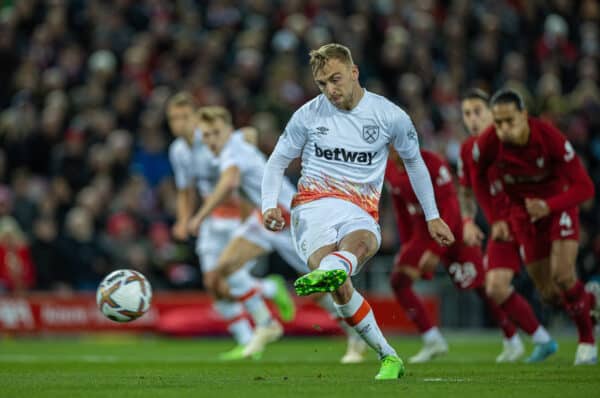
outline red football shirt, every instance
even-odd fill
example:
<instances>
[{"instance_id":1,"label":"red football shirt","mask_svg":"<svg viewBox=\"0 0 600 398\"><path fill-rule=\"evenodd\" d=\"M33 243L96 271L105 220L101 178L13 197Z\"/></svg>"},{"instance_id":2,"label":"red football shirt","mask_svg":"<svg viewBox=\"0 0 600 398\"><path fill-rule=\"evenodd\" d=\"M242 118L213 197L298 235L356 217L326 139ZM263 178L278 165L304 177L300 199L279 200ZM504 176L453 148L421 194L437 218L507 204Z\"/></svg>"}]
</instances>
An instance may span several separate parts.
<instances>
[{"instance_id":1,"label":"red football shirt","mask_svg":"<svg viewBox=\"0 0 600 398\"><path fill-rule=\"evenodd\" d=\"M509 203L503 190L503 185L496 168L490 167L488 171L485 183L487 184L488 188L484 190L474 190L475 197L487 220L490 224L499 219L504 219L507 215L507 211ZM478 166L474 160L473 153L478 136L470 136L461 145L457 172L459 180L459 184L464 187L473 189L475 183L474 179L478 177L477 168Z\"/></svg>"},{"instance_id":2,"label":"red football shirt","mask_svg":"<svg viewBox=\"0 0 600 398\"><path fill-rule=\"evenodd\" d=\"M487 189L485 182L491 167L496 168L507 196L513 204L524 205L525 198L540 198L545 199L552 212L563 211L578 205L594 195L594 186L573 148L560 131L550 124L539 119L531 117L528 120L531 135L526 145L520 146L503 143L498 137L493 125L479 136L472 150L472 157L476 165L477 176L471 180L476 183L475 190L481 192Z\"/></svg>"},{"instance_id":3,"label":"red football shirt","mask_svg":"<svg viewBox=\"0 0 600 398\"><path fill-rule=\"evenodd\" d=\"M386 184L391 194L400 237L403 242L409 240L412 233L416 228L426 228L426 223L421 207L410 183L408 175L405 170L400 170L392 160L388 160L385 173ZM421 150L423 159L432 179L436 202L440 204L440 216L450 225L454 224L451 220L460 219L460 210L452 176L447 162L435 153L425 150Z\"/></svg>"}]
</instances>

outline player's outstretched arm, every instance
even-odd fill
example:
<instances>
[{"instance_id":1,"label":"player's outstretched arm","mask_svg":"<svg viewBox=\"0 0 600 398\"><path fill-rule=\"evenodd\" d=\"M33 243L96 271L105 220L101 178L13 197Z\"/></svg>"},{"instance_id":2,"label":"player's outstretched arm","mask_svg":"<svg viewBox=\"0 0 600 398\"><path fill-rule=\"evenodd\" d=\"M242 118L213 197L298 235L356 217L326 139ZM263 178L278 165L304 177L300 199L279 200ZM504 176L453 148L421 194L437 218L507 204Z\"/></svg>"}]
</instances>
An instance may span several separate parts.
<instances>
[{"instance_id":1,"label":"player's outstretched arm","mask_svg":"<svg viewBox=\"0 0 600 398\"><path fill-rule=\"evenodd\" d=\"M188 223L192 215L194 206L194 191L192 187L182 189L178 189L176 195L176 221L172 228L172 233L175 239L184 240L188 238L188 228L187 230Z\"/></svg>"},{"instance_id":2,"label":"player's outstretched arm","mask_svg":"<svg viewBox=\"0 0 600 398\"><path fill-rule=\"evenodd\" d=\"M240 184L240 172L239 168L235 166L231 166L222 172L218 182L212 194L205 198L203 205L201 207L191 219L188 225L189 232L193 235L197 235L201 224L217 206L224 202Z\"/></svg>"},{"instance_id":3,"label":"player's outstretched arm","mask_svg":"<svg viewBox=\"0 0 600 398\"><path fill-rule=\"evenodd\" d=\"M430 174L419 152L418 155L409 159L403 159L408 176L414 191L424 212L430 234L433 239L440 245L447 246L453 244L455 239L450 229L444 221L440 218L438 209L435 200L434 192Z\"/></svg>"},{"instance_id":4,"label":"player's outstretched arm","mask_svg":"<svg viewBox=\"0 0 600 398\"><path fill-rule=\"evenodd\" d=\"M281 188L283 181L285 170L293 159L292 157L286 156L280 148L281 140L269 158L266 165L261 186L261 204L264 224L267 229L275 231L281 230L286 225L280 210L278 208L278 201Z\"/></svg>"}]
</instances>

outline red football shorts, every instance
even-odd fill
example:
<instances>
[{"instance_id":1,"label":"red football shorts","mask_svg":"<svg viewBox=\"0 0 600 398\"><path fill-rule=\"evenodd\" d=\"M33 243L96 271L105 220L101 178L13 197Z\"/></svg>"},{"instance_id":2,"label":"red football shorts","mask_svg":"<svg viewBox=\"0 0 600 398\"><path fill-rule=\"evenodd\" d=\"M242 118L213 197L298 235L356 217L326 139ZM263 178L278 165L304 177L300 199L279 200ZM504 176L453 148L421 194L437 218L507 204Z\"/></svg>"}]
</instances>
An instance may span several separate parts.
<instances>
[{"instance_id":1,"label":"red football shorts","mask_svg":"<svg viewBox=\"0 0 600 398\"><path fill-rule=\"evenodd\" d=\"M519 250L519 246L515 240L508 242L489 239L487 243L484 261L484 266L486 271L494 269L509 269L517 273L520 271L522 261Z\"/></svg>"},{"instance_id":2,"label":"red football shorts","mask_svg":"<svg viewBox=\"0 0 600 398\"><path fill-rule=\"evenodd\" d=\"M528 216L523 208L517 208L511 211L510 222L511 228L519 245L522 258L525 264L529 264L550 257L552 242L559 240L579 240L579 209L575 207L562 212L553 213L534 223L530 221Z\"/></svg>"},{"instance_id":3,"label":"red football shorts","mask_svg":"<svg viewBox=\"0 0 600 398\"><path fill-rule=\"evenodd\" d=\"M485 271L483 265L483 256L480 248L467 246L462 241L458 241L450 247L446 248L440 246L428 236L426 239L422 236L414 236L407 242L402 244L401 250L396 256L394 260L394 267L406 266L417 269L420 260L425 251L429 250L439 256L456 287L460 289L470 289L482 286L484 283L484 277ZM422 279L431 279L433 275L430 273L421 273Z\"/></svg>"}]
</instances>

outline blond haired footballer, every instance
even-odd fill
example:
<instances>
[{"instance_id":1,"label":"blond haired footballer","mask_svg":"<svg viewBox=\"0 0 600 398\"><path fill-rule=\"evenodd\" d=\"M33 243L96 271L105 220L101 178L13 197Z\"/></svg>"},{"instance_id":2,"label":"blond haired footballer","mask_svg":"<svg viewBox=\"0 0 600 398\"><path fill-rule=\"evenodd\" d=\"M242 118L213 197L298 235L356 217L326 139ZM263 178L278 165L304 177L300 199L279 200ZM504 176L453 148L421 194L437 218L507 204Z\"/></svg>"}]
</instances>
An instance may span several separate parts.
<instances>
[{"instance_id":1,"label":"blond haired footballer","mask_svg":"<svg viewBox=\"0 0 600 398\"><path fill-rule=\"evenodd\" d=\"M378 206L388 154L388 145L392 145L404 161L412 185L424 212L430 234L439 244L448 245L454 243L454 237L446 224L439 217L429 173L420 154L416 131L407 113L383 97L366 91L360 84L358 67L354 64L349 49L339 44L328 44L310 53L310 62L315 80L322 94L308 102L295 112L268 161L262 184L262 205L264 225L275 232L285 226L285 219L277 204L285 169L294 158L302 157L302 173L292 205L291 230L298 253L313 271L295 280L296 294L305 295L321 292L331 292L338 312L378 354L381 364L376 380L395 379L405 374L403 362L382 334L369 304L353 287L349 277L357 274L368 259L376 253L380 245L381 237L378 222Z\"/></svg>"}]
</instances>

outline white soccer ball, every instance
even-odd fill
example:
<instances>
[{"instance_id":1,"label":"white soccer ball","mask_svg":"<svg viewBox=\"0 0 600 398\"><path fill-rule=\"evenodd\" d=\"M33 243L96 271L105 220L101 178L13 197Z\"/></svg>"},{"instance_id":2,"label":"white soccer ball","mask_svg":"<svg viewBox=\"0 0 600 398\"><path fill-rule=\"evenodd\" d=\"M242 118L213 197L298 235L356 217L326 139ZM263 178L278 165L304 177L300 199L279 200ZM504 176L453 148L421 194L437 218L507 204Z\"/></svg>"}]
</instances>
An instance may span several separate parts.
<instances>
[{"instance_id":1,"label":"white soccer ball","mask_svg":"<svg viewBox=\"0 0 600 398\"><path fill-rule=\"evenodd\" d=\"M151 286L147 279L139 272L134 270L122 269L113 272L106 276L100 284L97 290L96 299L98 307L103 314L108 318L117 322L130 322L144 315L149 309L152 297L152 291Z\"/></svg>"}]
</instances>

